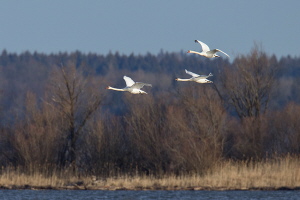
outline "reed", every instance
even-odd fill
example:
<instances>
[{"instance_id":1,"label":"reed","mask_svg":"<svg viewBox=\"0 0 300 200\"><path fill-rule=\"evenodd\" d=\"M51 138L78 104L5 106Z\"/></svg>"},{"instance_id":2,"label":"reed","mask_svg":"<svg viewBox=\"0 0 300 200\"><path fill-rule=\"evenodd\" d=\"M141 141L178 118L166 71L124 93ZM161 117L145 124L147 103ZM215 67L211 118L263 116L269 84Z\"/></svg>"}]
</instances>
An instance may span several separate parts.
<instances>
[{"instance_id":1,"label":"reed","mask_svg":"<svg viewBox=\"0 0 300 200\"><path fill-rule=\"evenodd\" d=\"M0 185L9 188L12 186L18 186L20 187L25 185L33 187L60 189L130 189L134 190L141 189L183 189L200 189L215 190L238 189L244 190L251 189L276 189L285 187L288 188L300 188L300 158L288 156L287 157L263 161L257 162L253 161L247 162L226 160L219 163L202 175L194 174L189 174L177 176L175 175L167 175L160 177L141 175L130 176L126 175L120 175L116 177L112 177L104 178L92 176L82 177L79 178L65 172L57 172L53 173L49 176L41 172L34 172L27 175L19 170L10 170L12 169L2 170L0 177Z\"/></svg>"}]
</instances>

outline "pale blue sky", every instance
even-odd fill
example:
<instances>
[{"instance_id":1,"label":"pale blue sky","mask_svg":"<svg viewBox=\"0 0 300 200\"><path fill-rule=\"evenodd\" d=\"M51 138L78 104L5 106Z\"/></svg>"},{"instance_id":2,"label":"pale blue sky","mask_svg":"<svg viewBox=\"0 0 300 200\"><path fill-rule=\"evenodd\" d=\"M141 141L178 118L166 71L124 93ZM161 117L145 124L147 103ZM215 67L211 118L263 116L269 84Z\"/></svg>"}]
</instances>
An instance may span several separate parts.
<instances>
[{"instance_id":1,"label":"pale blue sky","mask_svg":"<svg viewBox=\"0 0 300 200\"><path fill-rule=\"evenodd\" d=\"M109 51L124 54L144 54L148 52L155 54L159 53L161 49L170 52L177 52L191 50L200 50L200 46L193 41L196 39L201 40L213 48L219 48L233 57L239 54L247 54L256 42L261 43L265 51L270 55L274 53L278 57L287 55L300 56L300 0L254 0L250 1L242 0L211 0L207 1L197 0L78 0L2 0L0 8L0 50L5 49L9 52L21 53L25 51L46 53L71 52L77 50L87 53L91 52L106 55Z\"/></svg>"}]
</instances>

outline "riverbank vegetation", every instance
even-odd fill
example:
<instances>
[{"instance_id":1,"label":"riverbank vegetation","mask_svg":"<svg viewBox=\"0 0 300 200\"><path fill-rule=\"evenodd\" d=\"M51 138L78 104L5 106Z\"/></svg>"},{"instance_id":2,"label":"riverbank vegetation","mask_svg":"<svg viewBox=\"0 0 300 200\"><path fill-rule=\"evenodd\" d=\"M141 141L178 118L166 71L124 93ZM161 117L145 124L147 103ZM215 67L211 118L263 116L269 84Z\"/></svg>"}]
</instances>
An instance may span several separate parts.
<instances>
[{"instance_id":1,"label":"riverbank vegetation","mask_svg":"<svg viewBox=\"0 0 300 200\"><path fill-rule=\"evenodd\" d=\"M299 82L300 70L300 59L287 56L279 59L266 53L257 44L248 55L236 55L233 60L219 58L209 59L183 53L174 53L162 52L157 55L122 55L110 53L106 56L93 54L71 53L63 53L47 55L25 52L19 55L3 51L0 57L0 114L1 119L0 128L0 185L17 185L16 180L23 185L90 188L94 187L137 188L173 187L182 188L196 187L213 188L238 188L242 189L260 187L299 187L299 172L295 165L299 163L300 126L298 119L300 108ZM145 89L148 95L133 95L129 93L105 90L108 85L122 88L126 84L122 78L125 74L137 81L151 83L154 87ZM192 82L176 82L175 78L186 76L184 69L201 74L213 73L212 84L199 84Z\"/></svg>"},{"instance_id":2,"label":"riverbank vegetation","mask_svg":"<svg viewBox=\"0 0 300 200\"><path fill-rule=\"evenodd\" d=\"M87 189L102 190L279 190L294 189L299 190L300 175L300 171L299 167L300 161L299 157L287 156L283 158L261 161L237 161L227 160L219 163L202 175L196 173L192 174L176 175L172 174L159 176L138 174L131 175L125 174L120 174L106 178L93 176L75 176L67 171L51 173L46 171L41 172L38 166L34 166L31 173L25 173L21 170L17 169L7 169L1 173L0 180L0 184L3 189L79 189L83 190Z\"/></svg>"}]
</instances>

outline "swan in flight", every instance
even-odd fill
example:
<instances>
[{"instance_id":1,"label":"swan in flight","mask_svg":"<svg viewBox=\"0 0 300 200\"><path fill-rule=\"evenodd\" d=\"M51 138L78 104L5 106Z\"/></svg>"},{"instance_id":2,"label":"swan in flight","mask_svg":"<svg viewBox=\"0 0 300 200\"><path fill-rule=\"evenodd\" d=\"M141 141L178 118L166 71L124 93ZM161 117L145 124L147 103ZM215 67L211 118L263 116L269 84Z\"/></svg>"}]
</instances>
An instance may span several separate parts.
<instances>
[{"instance_id":1,"label":"swan in flight","mask_svg":"<svg viewBox=\"0 0 300 200\"><path fill-rule=\"evenodd\" d=\"M206 78L213 76L211 73L208 75L199 75L189 71L188 72L185 68L185 72L193 77L188 79L184 79L178 78L174 80L179 81L194 81L198 83L214 83Z\"/></svg>"},{"instance_id":2,"label":"swan in flight","mask_svg":"<svg viewBox=\"0 0 300 200\"><path fill-rule=\"evenodd\" d=\"M139 82L134 82L130 77L124 76L123 79L124 79L126 83L126 87L122 89L115 88L108 86L106 89L114 90L119 91L127 91L133 94L148 94L144 91L140 89L144 86L148 86L152 87L152 85L150 84Z\"/></svg>"},{"instance_id":3,"label":"swan in flight","mask_svg":"<svg viewBox=\"0 0 300 200\"><path fill-rule=\"evenodd\" d=\"M195 42L200 44L202 48L202 52L198 52L190 50L186 52L188 53L192 53L200 55L208 58L219 57L221 56L215 54L218 52L220 52L224 54L228 57L229 57L229 55L222 51L218 49L209 50L211 49L204 43L198 40L195 40Z\"/></svg>"}]
</instances>

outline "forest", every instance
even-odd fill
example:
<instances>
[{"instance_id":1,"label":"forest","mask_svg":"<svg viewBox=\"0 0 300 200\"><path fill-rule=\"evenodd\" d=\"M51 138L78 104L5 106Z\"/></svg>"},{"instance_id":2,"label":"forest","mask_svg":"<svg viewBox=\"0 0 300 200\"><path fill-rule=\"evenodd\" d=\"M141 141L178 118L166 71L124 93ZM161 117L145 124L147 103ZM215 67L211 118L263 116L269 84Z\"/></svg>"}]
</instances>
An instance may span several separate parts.
<instances>
[{"instance_id":1,"label":"forest","mask_svg":"<svg viewBox=\"0 0 300 200\"><path fill-rule=\"evenodd\" d=\"M223 57L210 59L194 55L189 55L184 52L161 52L156 55L149 53L142 55L121 55L117 52L104 55L89 53L85 54L80 52L49 54L25 52L17 54L3 50L0 56L0 114L1 118L0 129L0 164L2 170L10 167L19 168L25 171L46 169L49 173L62 169L69 169L75 173L85 175L112 176L116 174L150 174L154 175L195 173L200 174L224 160L262 160L280 156L300 155L300 123L298 123L300 110L300 57L284 57L278 58L274 55L268 55L259 45L255 45L248 54L228 59ZM125 87L124 75L131 77L135 81L149 83L153 86L143 88L148 94L142 95L106 90L107 85L119 88ZM214 74L209 79L214 83L176 82L176 78L189 78L184 69L200 74Z\"/></svg>"}]
</instances>

